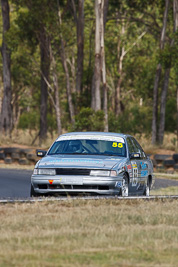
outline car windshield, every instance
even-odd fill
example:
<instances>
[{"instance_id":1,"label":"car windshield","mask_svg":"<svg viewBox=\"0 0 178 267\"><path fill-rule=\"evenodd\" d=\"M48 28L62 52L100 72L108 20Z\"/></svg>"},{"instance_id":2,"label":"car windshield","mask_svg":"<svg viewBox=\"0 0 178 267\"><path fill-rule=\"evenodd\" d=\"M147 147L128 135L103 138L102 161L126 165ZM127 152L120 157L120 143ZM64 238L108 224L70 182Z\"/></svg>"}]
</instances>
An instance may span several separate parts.
<instances>
[{"instance_id":1,"label":"car windshield","mask_svg":"<svg viewBox=\"0 0 178 267\"><path fill-rule=\"evenodd\" d=\"M48 155L65 154L71 154L96 155L113 156L126 157L126 148L123 138L122 141L115 139L117 140L102 140L80 139L74 140L76 139L71 139L69 140L58 140L53 144L48 153Z\"/></svg>"}]
</instances>

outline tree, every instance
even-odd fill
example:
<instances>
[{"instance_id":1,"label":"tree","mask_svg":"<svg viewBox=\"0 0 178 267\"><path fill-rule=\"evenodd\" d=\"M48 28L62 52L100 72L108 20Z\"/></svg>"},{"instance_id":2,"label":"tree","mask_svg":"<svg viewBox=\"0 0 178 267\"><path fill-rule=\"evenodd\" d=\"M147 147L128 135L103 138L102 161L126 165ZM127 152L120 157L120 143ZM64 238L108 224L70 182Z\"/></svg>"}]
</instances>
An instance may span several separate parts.
<instances>
[{"instance_id":1,"label":"tree","mask_svg":"<svg viewBox=\"0 0 178 267\"><path fill-rule=\"evenodd\" d=\"M107 11L108 5L108 1L104 0L96 0L95 3L95 18L96 22L95 31L95 63L93 79L92 84L92 100L91 107L96 111L101 110L101 96L100 87L102 82L103 90L103 108L105 116L105 131L108 131L108 108L107 93L106 74L105 59L104 38L104 31L106 20Z\"/></svg>"},{"instance_id":2,"label":"tree","mask_svg":"<svg viewBox=\"0 0 178 267\"><path fill-rule=\"evenodd\" d=\"M82 85L83 69L84 51L84 0L79 0L78 3L78 16L77 13L76 8L74 2L74 0L72 0L72 4L74 15L77 31L77 63L76 82L76 89L79 94L82 92Z\"/></svg>"},{"instance_id":3,"label":"tree","mask_svg":"<svg viewBox=\"0 0 178 267\"><path fill-rule=\"evenodd\" d=\"M48 86L46 80L48 81L49 77L50 63L49 42L49 37L47 33L46 32L44 25L42 23L39 33L40 50L41 60L41 95L40 114L40 131L39 133L40 143L46 139L47 135L47 109L48 91Z\"/></svg>"},{"instance_id":4,"label":"tree","mask_svg":"<svg viewBox=\"0 0 178 267\"><path fill-rule=\"evenodd\" d=\"M104 1L105 0L101 1L101 17L100 21L101 35L101 68L102 76L103 94L103 101L104 119L104 126L105 124L104 131L107 132L108 132L109 129L108 124L108 102L107 91L106 74L105 58L105 54L104 37L104 29L105 25L104 23L106 20L106 15L105 17L106 11L104 7L104 3L107 3Z\"/></svg>"},{"instance_id":5,"label":"tree","mask_svg":"<svg viewBox=\"0 0 178 267\"><path fill-rule=\"evenodd\" d=\"M59 22L58 24L60 28L60 37L61 47L60 52L63 68L65 73L66 81L67 98L68 100L69 110L71 123L74 124L75 122L75 117L74 108L72 100L71 88L70 83L70 77L68 68L67 63L67 59L66 55L64 42L62 32L62 20L60 11L59 0L58 2L58 16Z\"/></svg>"},{"instance_id":6,"label":"tree","mask_svg":"<svg viewBox=\"0 0 178 267\"><path fill-rule=\"evenodd\" d=\"M158 90L162 67L160 61L157 66L155 78L154 82L153 99L153 110L152 127L152 144L154 144L156 143L158 139L157 133L157 129L158 111ZM163 24L161 33L160 44L160 49L163 50L164 48L166 32L167 18L168 16L169 0L165 0L165 8L163 20Z\"/></svg>"},{"instance_id":7,"label":"tree","mask_svg":"<svg viewBox=\"0 0 178 267\"><path fill-rule=\"evenodd\" d=\"M54 86L54 93L55 91L54 95L55 95L53 103L55 110L56 115L57 129L59 136L62 132L61 117L60 103L59 100L59 88L57 72L56 65L56 61L54 56L53 53L51 45L50 46L50 53L52 69L53 82Z\"/></svg>"},{"instance_id":8,"label":"tree","mask_svg":"<svg viewBox=\"0 0 178 267\"><path fill-rule=\"evenodd\" d=\"M12 102L11 82L11 69L10 71L11 65L11 54L6 41L6 34L10 28L9 7L9 5L8 0L1 0L1 4L3 21L3 39L1 51L2 55L3 63L3 83L4 89L3 96L1 113L0 124L0 131L6 135L11 135L12 127L13 129L12 112L12 107L11 100Z\"/></svg>"},{"instance_id":9,"label":"tree","mask_svg":"<svg viewBox=\"0 0 178 267\"><path fill-rule=\"evenodd\" d=\"M165 127L165 122L166 106L167 94L169 83L170 73L172 62L172 58L171 51L173 48L175 43L174 36L170 42L170 43L168 51L166 51L167 53L166 57L167 57L165 65L166 69L165 68L164 79L161 93L160 110L160 118L159 125L158 140L159 144L161 144L163 143ZM176 17L178 16L177 14L178 10L176 10L176 1L178 0L174 0L173 5L173 10L172 15L173 13L173 32L175 36L176 30L176 26L177 28L176 22L177 18Z\"/></svg>"},{"instance_id":10,"label":"tree","mask_svg":"<svg viewBox=\"0 0 178 267\"><path fill-rule=\"evenodd\" d=\"M158 141L161 145L163 143L165 126L165 121L166 105L166 101L168 88L169 82L170 73L172 61L172 57L170 51L168 51L168 56L167 54L168 59L167 62L164 76L164 80L161 93L160 117L159 130ZM174 36L171 41L170 48L169 48L170 50L176 45L175 42L174 38L176 38L176 33L178 26L178 0L174 0L173 3L173 28ZM178 94L177 92L176 96L176 98Z\"/></svg>"},{"instance_id":11,"label":"tree","mask_svg":"<svg viewBox=\"0 0 178 267\"><path fill-rule=\"evenodd\" d=\"M101 75L101 24L100 26L101 18L101 11L102 13L101 6L101 1L99 0L95 0L95 15L96 19L95 32L95 62L93 79L92 90L92 108L96 111L100 110L101 108L101 97L100 93Z\"/></svg>"},{"instance_id":12,"label":"tree","mask_svg":"<svg viewBox=\"0 0 178 267\"><path fill-rule=\"evenodd\" d=\"M176 39L175 45L178 45L178 0L174 0L173 3L173 7L174 23L174 31L177 38ZM176 113L177 113L176 115L177 123L176 127L177 125L177 148L178 146L178 59L175 64L176 74L177 74L176 83Z\"/></svg>"}]
</instances>

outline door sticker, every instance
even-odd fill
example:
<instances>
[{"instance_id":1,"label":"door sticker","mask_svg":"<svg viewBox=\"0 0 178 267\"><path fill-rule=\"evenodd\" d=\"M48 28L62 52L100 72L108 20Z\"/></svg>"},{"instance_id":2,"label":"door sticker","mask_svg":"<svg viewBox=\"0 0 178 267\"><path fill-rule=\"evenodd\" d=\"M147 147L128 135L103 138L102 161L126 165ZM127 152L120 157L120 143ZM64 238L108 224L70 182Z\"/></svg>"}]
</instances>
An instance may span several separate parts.
<instances>
[{"instance_id":1,"label":"door sticker","mask_svg":"<svg viewBox=\"0 0 178 267\"><path fill-rule=\"evenodd\" d=\"M141 177L145 177L148 176L148 171L146 170L142 170L141 173Z\"/></svg>"},{"instance_id":2,"label":"door sticker","mask_svg":"<svg viewBox=\"0 0 178 267\"><path fill-rule=\"evenodd\" d=\"M142 168L143 170L147 168L148 167L146 163L144 162L140 162L141 166L141 170Z\"/></svg>"},{"instance_id":3,"label":"door sticker","mask_svg":"<svg viewBox=\"0 0 178 267\"><path fill-rule=\"evenodd\" d=\"M133 186L137 186L138 180L138 168L136 163L134 163L136 162L132 163L133 172L132 185Z\"/></svg>"}]
</instances>

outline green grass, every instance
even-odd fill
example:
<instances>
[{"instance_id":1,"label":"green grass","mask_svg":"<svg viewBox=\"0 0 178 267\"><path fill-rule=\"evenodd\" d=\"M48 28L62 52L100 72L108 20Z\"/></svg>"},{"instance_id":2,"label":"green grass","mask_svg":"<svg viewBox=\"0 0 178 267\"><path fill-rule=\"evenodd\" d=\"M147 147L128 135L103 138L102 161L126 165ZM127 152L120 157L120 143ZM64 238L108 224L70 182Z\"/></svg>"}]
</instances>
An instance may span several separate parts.
<instances>
[{"instance_id":1,"label":"green grass","mask_svg":"<svg viewBox=\"0 0 178 267\"><path fill-rule=\"evenodd\" d=\"M12 204L0 205L0 266L93 266L176 266L178 261L178 223L177 200L164 200L146 201L140 200L120 201L116 199L114 200L69 200L65 202L47 202L28 204Z\"/></svg>"}]
</instances>

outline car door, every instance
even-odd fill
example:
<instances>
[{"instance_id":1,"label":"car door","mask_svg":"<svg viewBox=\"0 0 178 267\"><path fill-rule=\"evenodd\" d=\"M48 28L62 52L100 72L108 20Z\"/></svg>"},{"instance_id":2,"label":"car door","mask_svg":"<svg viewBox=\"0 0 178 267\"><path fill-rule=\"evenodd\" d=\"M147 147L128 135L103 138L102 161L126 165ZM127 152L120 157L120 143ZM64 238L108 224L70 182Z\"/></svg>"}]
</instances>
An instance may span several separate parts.
<instances>
[{"instance_id":1,"label":"car door","mask_svg":"<svg viewBox=\"0 0 178 267\"><path fill-rule=\"evenodd\" d=\"M148 175L148 164L146 156L142 148L138 142L132 136L132 141L136 149L136 152L139 153L140 153L140 159L137 160L138 175L137 186L137 191L141 191L144 190L144 185L147 181Z\"/></svg>"},{"instance_id":2,"label":"car door","mask_svg":"<svg viewBox=\"0 0 178 267\"><path fill-rule=\"evenodd\" d=\"M128 170L130 178L129 191L129 192L134 194L135 193L137 192L138 176L139 172L138 165L138 159L134 158L130 158L130 161L127 167L127 170L129 165L129 170ZM127 137L127 143L128 147L129 155L136 153L137 153L137 150L135 146L131 137Z\"/></svg>"}]
</instances>

